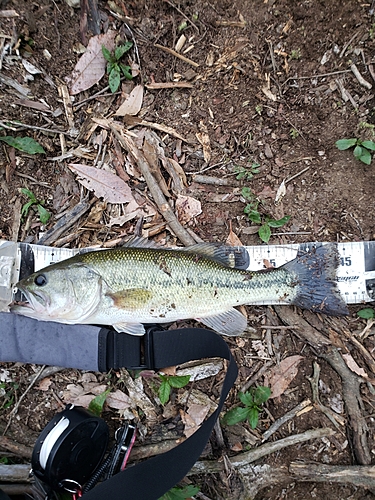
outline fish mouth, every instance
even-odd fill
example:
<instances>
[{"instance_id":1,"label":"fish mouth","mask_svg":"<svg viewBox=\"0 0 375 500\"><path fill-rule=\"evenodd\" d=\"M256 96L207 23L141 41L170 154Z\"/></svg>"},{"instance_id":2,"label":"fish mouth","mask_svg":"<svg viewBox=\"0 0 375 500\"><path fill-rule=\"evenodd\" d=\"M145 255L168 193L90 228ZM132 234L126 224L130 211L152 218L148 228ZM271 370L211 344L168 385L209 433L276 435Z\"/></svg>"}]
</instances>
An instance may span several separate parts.
<instances>
[{"instance_id":1,"label":"fish mouth","mask_svg":"<svg viewBox=\"0 0 375 500\"><path fill-rule=\"evenodd\" d=\"M49 304L49 301L46 295L40 291L35 291L31 292L18 286L18 289L22 295L25 300L18 301L13 303L10 308L12 312L23 314L29 316L34 316L43 311L45 311Z\"/></svg>"}]
</instances>

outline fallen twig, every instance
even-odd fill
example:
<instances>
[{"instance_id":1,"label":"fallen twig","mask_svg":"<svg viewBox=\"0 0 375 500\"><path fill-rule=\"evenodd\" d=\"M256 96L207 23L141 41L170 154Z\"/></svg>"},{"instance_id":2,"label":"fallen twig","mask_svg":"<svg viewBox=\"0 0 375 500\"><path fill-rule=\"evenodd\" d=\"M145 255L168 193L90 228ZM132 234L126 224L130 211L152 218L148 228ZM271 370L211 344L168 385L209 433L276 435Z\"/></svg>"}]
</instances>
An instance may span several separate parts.
<instances>
[{"instance_id":1,"label":"fallen twig","mask_svg":"<svg viewBox=\"0 0 375 500\"><path fill-rule=\"evenodd\" d=\"M363 465L367 465L371 463L371 456L368 445L367 438L367 434L368 428L365 419L362 414L363 403L360 394L360 387L361 379L353 372L348 368L340 353L337 348L333 347L325 354L320 354L321 357L326 360L339 375L342 381L343 393L343 398L345 403L350 425L352 432L353 446L356 458L359 464Z\"/></svg>"},{"instance_id":2,"label":"fallen twig","mask_svg":"<svg viewBox=\"0 0 375 500\"><path fill-rule=\"evenodd\" d=\"M89 210L93 202L86 201L82 201L70 210L50 229L38 240L37 244L42 245L51 245L55 241L77 221L83 215Z\"/></svg>"},{"instance_id":3,"label":"fallen twig","mask_svg":"<svg viewBox=\"0 0 375 500\"><path fill-rule=\"evenodd\" d=\"M179 88L193 88L194 86L193 84L189 82L182 81L180 82L166 82L145 84L146 89L160 89Z\"/></svg>"},{"instance_id":4,"label":"fallen twig","mask_svg":"<svg viewBox=\"0 0 375 500\"><path fill-rule=\"evenodd\" d=\"M344 427L345 423L345 419L339 415L334 413L332 410L321 403L319 395L319 383L320 367L318 363L314 362L313 367L313 377L306 377L310 383L312 391L312 397L315 407L319 409L333 424L339 431L340 429L339 424Z\"/></svg>"},{"instance_id":5,"label":"fallen twig","mask_svg":"<svg viewBox=\"0 0 375 500\"><path fill-rule=\"evenodd\" d=\"M194 245L195 241L180 223L175 215L161 190L157 184L154 177L150 171L146 160L143 154L136 146L133 140L128 136L122 136L111 123L110 127L113 133L122 146L133 156L147 184L151 194L160 212L172 230L184 245L189 246Z\"/></svg>"},{"instance_id":6,"label":"fallen twig","mask_svg":"<svg viewBox=\"0 0 375 500\"><path fill-rule=\"evenodd\" d=\"M20 405L26 395L30 390L36 382L40 374L43 370L44 370L45 366L44 364L37 373L26 389L21 395L15 404L11 411L9 415L8 422L3 434L5 435L14 417L17 413Z\"/></svg>"},{"instance_id":7,"label":"fallen twig","mask_svg":"<svg viewBox=\"0 0 375 500\"><path fill-rule=\"evenodd\" d=\"M181 54L180 54L174 50L167 47L165 47L159 44L155 44L155 48L156 47L172 55L193 66L194 67L199 67L199 64L186 57Z\"/></svg>"},{"instance_id":8,"label":"fallen twig","mask_svg":"<svg viewBox=\"0 0 375 500\"><path fill-rule=\"evenodd\" d=\"M238 470L242 468L247 468L252 463L259 459L276 452L286 447L311 440L334 435L335 431L330 428L320 428L318 429L309 430L300 434L292 435L271 443L266 443L249 451L230 458L230 463L233 468ZM217 473L224 471L224 463L217 461L199 461L194 466L188 475L196 474Z\"/></svg>"},{"instance_id":9,"label":"fallen twig","mask_svg":"<svg viewBox=\"0 0 375 500\"><path fill-rule=\"evenodd\" d=\"M227 179L214 177L198 174L193 174L192 177L193 181L198 183L205 184L224 186L229 186L233 185L233 180L229 180Z\"/></svg>"},{"instance_id":10,"label":"fallen twig","mask_svg":"<svg viewBox=\"0 0 375 500\"><path fill-rule=\"evenodd\" d=\"M0 436L0 448L12 453L20 457L27 458L25 459L31 460L32 450L30 447L20 444L5 436Z\"/></svg>"},{"instance_id":11,"label":"fallen twig","mask_svg":"<svg viewBox=\"0 0 375 500\"><path fill-rule=\"evenodd\" d=\"M308 407L311 405L311 401L308 399L303 401L284 415L277 420L270 426L268 430L263 433L262 442L264 442L269 439L269 437L273 434L286 422L290 420L299 414L303 410L308 411Z\"/></svg>"},{"instance_id":12,"label":"fallen twig","mask_svg":"<svg viewBox=\"0 0 375 500\"><path fill-rule=\"evenodd\" d=\"M353 63L350 68L354 75L357 79L360 84L369 90L373 89L372 88L372 84L365 80L359 71L356 65Z\"/></svg>"}]
</instances>

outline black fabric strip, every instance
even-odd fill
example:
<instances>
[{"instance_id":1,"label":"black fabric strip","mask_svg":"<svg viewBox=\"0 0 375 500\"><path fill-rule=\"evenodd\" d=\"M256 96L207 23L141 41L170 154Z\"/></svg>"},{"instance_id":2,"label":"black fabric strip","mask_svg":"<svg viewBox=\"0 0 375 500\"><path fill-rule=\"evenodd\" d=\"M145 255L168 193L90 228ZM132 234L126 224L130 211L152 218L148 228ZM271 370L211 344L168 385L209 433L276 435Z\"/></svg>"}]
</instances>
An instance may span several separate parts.
<instances>
[{"instance_id":1,"label":"black fabric strip","mask_svg":"<svg viewBox=\"0 0 375 500\"><path fill-rule=\"evenodd\" d=\"M209 438L215 422L219 415L227 395L237 376L237 367L228 347L222 338L213 332L203 329L183 329L171 331L156 331L152 333L153 351L155 358L155 367L160 368L177 364L190 360L211 357L221 357L230 361L223 385L218 408L200 428L189 438L172 450L168 452L126 469L82 496L86 500L101 500L106 497L115 500L156 500L180 481L199 458ZM128 338L126 342L132 342Z\"/></svg>"}]
</instances>

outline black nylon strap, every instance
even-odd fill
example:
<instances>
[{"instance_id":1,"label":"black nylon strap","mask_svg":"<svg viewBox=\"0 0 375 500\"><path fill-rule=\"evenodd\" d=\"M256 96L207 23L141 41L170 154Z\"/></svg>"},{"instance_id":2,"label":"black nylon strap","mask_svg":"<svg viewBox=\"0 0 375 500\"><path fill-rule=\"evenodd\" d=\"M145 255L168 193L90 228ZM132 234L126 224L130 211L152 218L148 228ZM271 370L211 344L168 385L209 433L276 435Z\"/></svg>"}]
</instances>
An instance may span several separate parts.
<instances>
[{"instance_id":1,"label":"black nylon strap","mask_svg":"<svg viewBox=\"0 0 375 500\"><path fill-rule=\"evenodd\" d=\"M143 368L158 369L201 358L222 357L230 362L223 385L218 408L192 436L172 450L134 466L130 467L97 486L82 497L86 500L156 500L181 480L196 462L204 448L227 395L237 376L237 367L228 347L224 340L214 332L204 329L185 329L162 331L150 328L144 337L121 334L108 329L87 325L68 325L52 322L44 322L8 313L0 313L0 361L20 361L26 363L50 364L87 370L106 371L112 368Z\"/></svg>"},{"instance_id":2,"label":"black nylon strap","mask_svg":"<svg viewBox=\"0 0 375 500\"><path fill-rule=\"evenodd\" d=\"M128 468L97 486L82 497L86 500L102 500L107 497L113 500L156 500L180 481L199 458L209 438L215 422L219 415L227 395L237 376L237 367L228 347L224 340L212 331L201 329L183 329L164 331L152 331L146 339L145 348L152 341L155 369L178 364L191 360L209 357L221 357L230 361L222 389L219 404L216 410L193 435L175 448L161 455L157 456L142 463ZM117 353L113 353L113 357L121 367L121 357L126 351L125 346L134 342L139 343L141 339L123 334L116 334L115 341ZM113 339L108 339L110 344L110 349L114 348Z\"/></svg>"}]
</instances>

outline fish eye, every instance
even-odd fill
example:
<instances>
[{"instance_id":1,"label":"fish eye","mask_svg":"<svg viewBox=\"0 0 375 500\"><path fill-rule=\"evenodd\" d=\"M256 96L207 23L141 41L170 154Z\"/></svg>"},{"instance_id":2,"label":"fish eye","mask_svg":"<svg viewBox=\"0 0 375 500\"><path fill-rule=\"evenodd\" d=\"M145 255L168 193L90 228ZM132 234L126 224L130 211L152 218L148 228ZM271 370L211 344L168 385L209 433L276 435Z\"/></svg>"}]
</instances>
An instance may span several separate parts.
<instances>
[{"instance_id":1,"label":"fish eye","mask_svg":"<svg viewBox=\"0 0 375 500\"><path fill-rule=\"evenodd\" d=\"M34 282L36 285L41 287L47 284L47 279L45 275L43 274L39 274L34 278Z\"/></svg>"}]
</instances>

